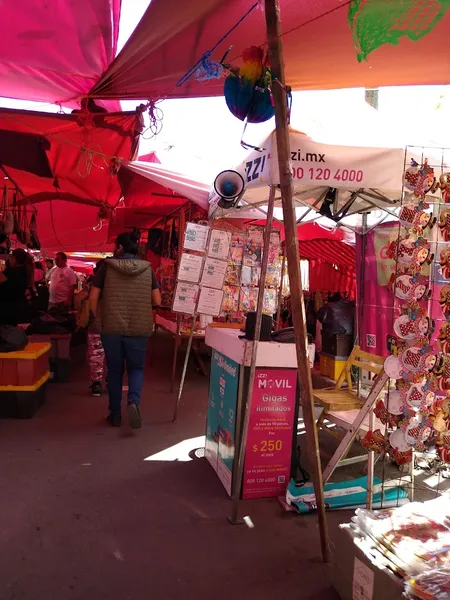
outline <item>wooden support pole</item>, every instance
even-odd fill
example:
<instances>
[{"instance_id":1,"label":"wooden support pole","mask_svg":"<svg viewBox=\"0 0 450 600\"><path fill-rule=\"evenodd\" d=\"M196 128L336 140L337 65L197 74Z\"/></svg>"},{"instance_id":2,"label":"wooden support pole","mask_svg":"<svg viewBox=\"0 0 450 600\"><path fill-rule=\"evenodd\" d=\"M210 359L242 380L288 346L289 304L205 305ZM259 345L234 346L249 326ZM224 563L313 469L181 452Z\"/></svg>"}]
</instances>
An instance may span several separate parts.
<instances>
[{"instance_id":1,"label":"wooden support pole","mask_svg":"<svg viewBox=\"0 0 450 600\"><path fill-rule=\"evenodd\" d=\"M300 270L296 221L293 196L287 104L281 36L280 10L279 0L265 0L265 12L270 66L273 76L278 81L274 81L272 86L275 110L276 133L281 194L285 232L285 247L290 287L292 314L298 365L298 375L303 416L306 432L307 452L316 500L323 560L328 563L329 552L321 465L317 431L316 427L311 375L307 352L307 342L306 319Z\"/></svg>"}]
</instances>

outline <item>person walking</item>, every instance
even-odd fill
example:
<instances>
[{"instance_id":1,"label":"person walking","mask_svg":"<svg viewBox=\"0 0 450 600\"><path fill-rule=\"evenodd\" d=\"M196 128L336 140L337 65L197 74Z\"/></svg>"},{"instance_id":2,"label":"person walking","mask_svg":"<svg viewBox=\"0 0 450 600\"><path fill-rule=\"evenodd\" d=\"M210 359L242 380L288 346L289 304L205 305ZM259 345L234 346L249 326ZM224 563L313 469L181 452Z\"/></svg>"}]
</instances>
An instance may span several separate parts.
<instances>
[{"instance_id":1,"label":"person walking","mask_svg":"<svg viewBox=\"0 0 450 600\"><path fill-rule=\"evenodd\" d=\"M64 252L57 252L55 259L56 266L52 268L47 277L49 285L50 298L49 299L49 309L54 310L70 310L73 302L73 298L77 283L77 278L74 272L67 264L68 258Z\"/></svg>"},{"instance_id":2,"label":"person walking","mask_svg":"<svg viewBox=\"0 0 450 600\"><path fill-rule=\"evenodd\" d=\"M101 300L101 338L105 352L108 374L109 409L108 422L115 427L121 426L122 410L122 395L123 377L126 369L128 380L127 412L130 426L135 429L141 428L140 402L143 383L146 352L148 338L153 334L153 306L158 306L161 302L159 287L149 262L138 258L140 234L139 230L121 233L115 241L114 258L107 259L94 276L91 284L90 297L90 307L93 319L99 314L99 304Z\"/></svg>"}]
</instances>

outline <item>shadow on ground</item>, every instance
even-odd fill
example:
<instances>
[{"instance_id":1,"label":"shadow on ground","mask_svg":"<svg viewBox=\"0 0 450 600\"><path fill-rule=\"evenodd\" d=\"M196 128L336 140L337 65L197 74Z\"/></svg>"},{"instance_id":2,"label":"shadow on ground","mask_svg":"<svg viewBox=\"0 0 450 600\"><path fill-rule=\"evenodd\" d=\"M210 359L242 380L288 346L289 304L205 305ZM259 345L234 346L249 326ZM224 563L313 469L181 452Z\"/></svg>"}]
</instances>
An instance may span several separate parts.
<instances>
[{"instance_id":1,"label":"shadow on ground","mask_svg":"<svg viewBox=\"0 0 450 600\"><path fill-rule=\"evenodd\" d=\"M32 421L0 420L0 536L2 600L141 600L202 599L289 600L293 598L329 600L337 598L329 584L327 567L319 560L320 548L315 515L303 517L283 513L276 500L247 501L242 505L255 524L255 529L228 524L230 501L205 459L187 460L189 453L204 433L207 401L207 381L190 366L177 425L171 424L174 396L168 393L172 340L159 331L151 342L143 404L144 428L135 434L126 428L110 429L103 422L106 412L106 399L89 397L84 372L73 374L71 383L49 385L47 402Z\"/></svg>"}]
</instances>

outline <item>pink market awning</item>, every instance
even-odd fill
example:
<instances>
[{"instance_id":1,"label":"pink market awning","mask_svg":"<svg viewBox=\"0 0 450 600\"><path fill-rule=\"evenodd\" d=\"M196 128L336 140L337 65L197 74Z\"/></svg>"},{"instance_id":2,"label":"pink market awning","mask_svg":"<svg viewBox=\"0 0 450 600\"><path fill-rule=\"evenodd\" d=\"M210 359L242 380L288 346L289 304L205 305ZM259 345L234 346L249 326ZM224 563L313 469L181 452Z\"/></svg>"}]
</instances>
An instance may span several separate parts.
<instances>
[{"instance_id":1,"label":"pink market awning","mask_svg":"<svg viewBox=\"0 0 450 600\"><path fill-rule=\"evenodd\" d=\"M375 88L379 86L448 84L450 11L428 35L416 42L403 38L397 46L387 44L370 54L367 61L359 63L348 20L349 2L340 0L280 0L284 55L287 82L294 90L357 87ZM90 93L97 98L146 99L219 96L223 94L223 78L201 82L192 77L181 87L177 83L255 4L254 0L152 0L140 23L123 49ZM263 10L257 8L213 51L212 60L219 61L228 48L233 47L226 60L237 65L244 49L253 45L260 46L266 43L265 19ZM389 0L380 0L381 10L389 10Z\"/></svg>"},{"instance_id":2,"label":"pink market awning","mask_svg":"<svg viewBox=\"0 0 450 600\"><path fill-rule=\"evenodd\" d=\"M129 160L136 148L137 140L137 122L135 113L109 113L93 115L91 122L85 123L75 114L66 115L7 109L0 109L0 163L10 179L8 186L10 190L15 186L21 191L20 202L34 204L49 200L69 200L77 203L115 206L120 198L121 192L115 169L118 160Z\"/></svg>"},{"instance_id":3,"label":"pink market awning","mask_svg":"<svg viewBox=\"0 0 450 600\"><path fill-rule=\"evenodd\" d=\"M100 229L97 207L78 204L74 202L53 200L39 203L36 207L37 211L37 230L43 251L52 254L58 251L77 252L107 252L112 250L112 245L108 244L108 221L104 221Z\"/></svg>"},{"instance_id":4,"label":"pink market awning","mask_svg":"<svg viewBox=\"0 0 450 600\"><path fill-rule=\"evenodd\" d=\"M2 31L0 38L0 96L46 103L60 102L65 105L87 94L108 67L116 55L121 4L121 0L92 0L74 1L48 0L44 1L28 0L10 1L1 4Z\"/></svg>"}]
</instances>

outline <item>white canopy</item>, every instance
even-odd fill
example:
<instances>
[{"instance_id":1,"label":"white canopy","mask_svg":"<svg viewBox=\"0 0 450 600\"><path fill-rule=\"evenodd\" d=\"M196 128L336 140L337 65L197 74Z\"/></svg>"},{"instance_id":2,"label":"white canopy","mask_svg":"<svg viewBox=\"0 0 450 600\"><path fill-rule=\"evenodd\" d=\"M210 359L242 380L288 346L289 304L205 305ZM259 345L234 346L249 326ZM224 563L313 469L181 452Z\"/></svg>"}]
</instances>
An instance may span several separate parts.
<instances>
[{"instance_id":1,"label":"white canopy","mask_svg":"<svg viewBox=\"0 0 450 600\"><path fill-rule=\"evenodd\" d=\"M122 168L125 168L143 177L159 184L169 189L183 197L194 202L204 209L208 211L208 200L210 189L209 183L198 181L193 179L187 175L182 174L169 169L158 163L154 163L142 161L122 161Z\"/></svg>"},{"instance_id":2,"label":"white canopy","mask_svg":"<svg viewBox=\"0 0 450 600\"><path fill-rule=\"evenodd\" d=\"M333 215L342 218L341 224L350 224L349 216L364 212L384 210L380 215L372 215L378 221L399 205L401 198L405 165L413 156L419 163L426 157L420 156L421 150L411 148L405 153L405 148L378 148L332 145L316 142L301 132L290 130L290 140L294 193L297 217L301 221L315 219L329 188L336 188L336 199L332 209ZM268 202L269 186L277 186L279 182L278 161L276 142L276 133L274 130L257 149L251 151L242 163L233 168L244 177L246 189L238 208L238 212L244 211L248 214L248 208L258 208L263 211ZM212 191L210 198L210 213L217 217L226 215L227 211L217 207L218 195ZM280 193L277 189L275 197L275 207L282 206ZM442 159L433 165L431 159L428 163L441 171ZM329 226L334 222L327 219ZM274 216L278 218L277 209Z\"/></svg>"}]
</instances>

